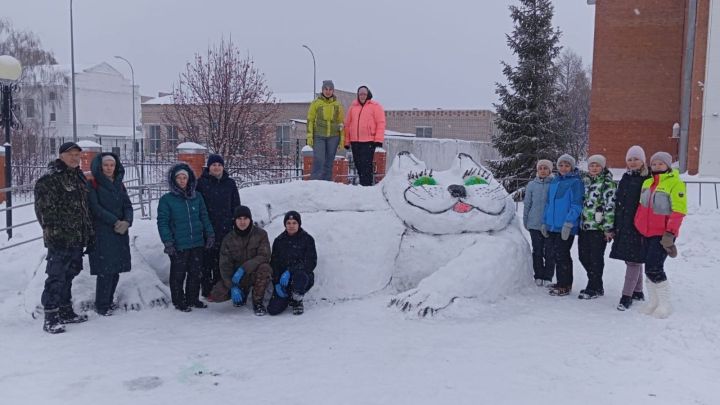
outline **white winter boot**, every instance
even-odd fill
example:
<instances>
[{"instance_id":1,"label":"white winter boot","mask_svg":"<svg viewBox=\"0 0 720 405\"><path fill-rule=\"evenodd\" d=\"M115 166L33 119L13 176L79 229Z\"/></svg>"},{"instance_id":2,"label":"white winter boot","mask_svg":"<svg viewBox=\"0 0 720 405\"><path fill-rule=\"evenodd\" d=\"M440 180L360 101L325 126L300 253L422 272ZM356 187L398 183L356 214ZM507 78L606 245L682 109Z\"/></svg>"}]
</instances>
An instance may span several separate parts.
<instances>
[{"instance_id":1,"label":"white winter boot","mask_svg":"<svg viewBox=\"0 0 720 405\"><path fill-rule=\"evenodd\" d=\"M662 319L667 318L672 312L672 306L670 300L670 293L669 282L666 280L655 285L655 287L658 303L657 307L652 314L654 317Z\"/></svg>"},{"instance_id":2,"label":"white winter boot","mask_svg":"<svg viewBox=\"0 0 720 405\"><path fill-rule=\"evenodd\" d=\"M645 305L640 308L640 312L647 315L653 314L658 306L658 299L656 287L656 283L653 282L646 278L646 285L648 293L648 300Z\"/></svg>"}]
</instances>

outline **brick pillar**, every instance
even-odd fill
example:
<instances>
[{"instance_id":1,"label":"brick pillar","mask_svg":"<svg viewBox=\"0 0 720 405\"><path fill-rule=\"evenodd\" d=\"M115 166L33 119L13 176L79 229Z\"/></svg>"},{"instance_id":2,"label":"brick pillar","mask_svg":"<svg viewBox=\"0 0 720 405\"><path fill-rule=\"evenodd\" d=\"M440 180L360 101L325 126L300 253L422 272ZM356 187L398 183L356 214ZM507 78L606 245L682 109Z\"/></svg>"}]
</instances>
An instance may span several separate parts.
<instances>
[{"instance_id":1,"label":"brick pillar","mask_svg":"<svg viewBox=\"0 0 720 405\"><path fill-rule=\"evenodd\" d=\"M332 177L333 181L338 183L349 184L349 161L345 157L341 156L336 156L333 165L333 170Z\"/></svg>"},{"instance_id":2,"label":"brick pillar","mask_svg":"<svg viewBox=\"0 0 720 405\"><path fill-rule=\"evenodd\" d=\"M375 183L380 182L384 178L386 171L386 151L382 148L376 148L373 159L374 177Z\"/></svg>"},{"instance_id":3,"label":"brick pillar","mask_svg":"<svg viewBox=\"0 0 720 405\"><path fill-rule=\"evenodd\" d=\"M312 168L313 154L313 148L307 145L302 148L301 154L303 161L303 173L302 180L309 180L311 175Z\"/></svg>"},{"instance_id":4,"label":"brick pillar","mask_svg":"<svg viewBox=\"0 0 720 405\"><path fill-rule=\"evenodd\" d=\"M178 160L187 164L188 164L193 171L197 179L202 175L203 168L206 162L206 156L207 148L198 144L189 142L185 142L177 146L177 156Z\"/></svg>"},{"instance_id":5,"label":"brick pillar","mask_svg":"<svg viewBox=\"0 0 720 405\"><path fill-rule=\"evenodd\" d=\"M94 142L85 140L77 143L82 149L81 153L81 157L80 168L84 173L88 180L93 178L91 171L91 163L94 158L98 154L102 152L102 145L98 144Z\"/></svg>"},{"instance_id":6,"label":"brick pillar","mask_svg":"<svg viewBox=\"0 0 720 405\"><path fill-rule=\"evenodd\" d=\"M0 168L2 171L2 173L0 173L0 189L1 189L6 187L5 180L5 162L6 164L5 155L5 149L4 147L0 147ZM5 201L5 193L0 193L0 203L6 202Z\"/></svg>"}]
</instances>

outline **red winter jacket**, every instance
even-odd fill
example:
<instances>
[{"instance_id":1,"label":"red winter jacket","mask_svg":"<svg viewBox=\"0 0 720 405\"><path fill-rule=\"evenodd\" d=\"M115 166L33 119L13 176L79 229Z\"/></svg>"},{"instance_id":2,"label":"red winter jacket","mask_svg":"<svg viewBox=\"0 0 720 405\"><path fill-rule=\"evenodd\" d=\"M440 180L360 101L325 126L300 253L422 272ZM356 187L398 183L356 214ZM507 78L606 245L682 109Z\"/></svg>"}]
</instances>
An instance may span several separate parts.
<instances>
[{"instance_id":1,"label":"red winter jacket","mask_svg":"<svg viewBox=\"0 0 720 405\"><path fill-rule=\"evenodd\" d=\"M384 135L386 122L384 110L380 104L373 100L368 100L362 106L356 98L349 108L344 124L345 136L345 146L350 146L350 142L376 142L380 143L384 142Z\"/></svg>"},{"instance_id":2,"label":"red winter jacket","mask_svg":"<svg viewBox=\"0 0 720 405\"><path fill-rule=\"evenodd\" d=\"M667 173L657 174L643 182L640 203L635 214L634 223L638 231L645 237L660 236L665 232L671 232L675 237L679 236L679 230L684 217L687 213L687 204L685 183L681 180L677 169Z\"/></svg>"}]
</instances>

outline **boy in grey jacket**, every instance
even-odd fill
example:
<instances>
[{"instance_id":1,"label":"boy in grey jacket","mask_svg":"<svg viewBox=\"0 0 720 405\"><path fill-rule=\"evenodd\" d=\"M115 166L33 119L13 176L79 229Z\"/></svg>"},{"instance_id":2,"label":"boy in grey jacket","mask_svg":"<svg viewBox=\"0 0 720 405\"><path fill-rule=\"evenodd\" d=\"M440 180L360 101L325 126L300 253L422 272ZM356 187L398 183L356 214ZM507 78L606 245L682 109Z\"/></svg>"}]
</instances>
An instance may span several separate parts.
<instances>
[{"instance_id":1,"label":"boy in grey jacket","mask_svg":"<svg viewBox=\"0 0 720 405\"><path fill-rule=\"evenodd\" d=\"M555 267L554 254L552 246L552 239L545 238L543 234L543 219L544 209L547 199L549 186L552 179L552 171L553 165L551 161L542 159L538 161L536 168L537 172L536 178L529 182L525 189L524 204L523 223L525 228L529 231L531 237L534 275L535 282L537 286L550 285L555 271Z\"/></svg>"}]
</instances>

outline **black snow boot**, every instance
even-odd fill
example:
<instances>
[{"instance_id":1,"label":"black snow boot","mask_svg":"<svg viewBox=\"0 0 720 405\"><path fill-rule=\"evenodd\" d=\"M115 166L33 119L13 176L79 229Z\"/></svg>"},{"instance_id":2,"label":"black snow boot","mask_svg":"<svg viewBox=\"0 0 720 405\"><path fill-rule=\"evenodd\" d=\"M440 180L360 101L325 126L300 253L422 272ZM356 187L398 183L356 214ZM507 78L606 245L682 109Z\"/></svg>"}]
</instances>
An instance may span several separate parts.
<instances>
[{"instance_id":1,"label":"black snow boot","mask_svg":"<svg viewBox=\"0 0 720 405\"><path fill-rule=\"evenodd\" d=\"M633 298L630 296L623 295L617 307L617 310L621 311L625 311L631 307L633 301Z\"/></svg>"},{"instance_id":2,"label":"black snow boot","mask_svg":"<svg viewBox=\"0 0 720 405\"><path fill-rule=\"evenodd\" d=\"M44 319L43 330L48 333L53 334L65 333L65 328L60 322L58 312L57 310L53 310L55 311L45 312L45 317Z\"/></svg>"},{"instance_id":3,"label":"black snow boot","mask_svg":"<svg viewBox=\"0 0 720 405\"><path fill-rule=\"evenodd\" d=\"M267 314L267 311L265 307L262 302L257 302L253 304L254 315L259 316L263 316Z\"/></svg>"},{"instance_id":4,"label":"black snow boot","mask_svg":"<svg viewBox=\"0 0 720 405\"><path fill-rule=\"evenodd\" d=\"M645 297L643 292L641 291L637 292L633 292L632 297L633 300L641 301L645 301Z\"/></svg>"},{"instance_id":5,"label":"black snow boot","mask_svg":"<svg viewBox=\"0 0 720 405\"><path fill-rule=\"evenodd\" d=\"M82 323L88 321L88 316L84 314L80 315L74 312L73 308L70 304L69 306L64 306L60 307L58 312L59 318L59 322L62 324L67 324Z\"/></svg>"},{"instance_id":6,"label":"black snow boot","mask_svg":"<svg viewBox=\"0 0 720 405\"><path fill-rule=\"evenodd\" d=\"M294 310L292 311L293 315L300 315L304 313L304 305L302 301L303 300L297 300L291 299L288 305Z\"/></svg>"},{"instance_id":7,"label":"black snow boot","mask_svg":"<svg viewBox=\"0 0 720 405\"><path fill-rule=\"evenodd\" d=\"M594 299L605 295L603 290L601 290L585 289L580 291L580 293L578 297L580 299Z\"/></svg>"}]
</instances>

